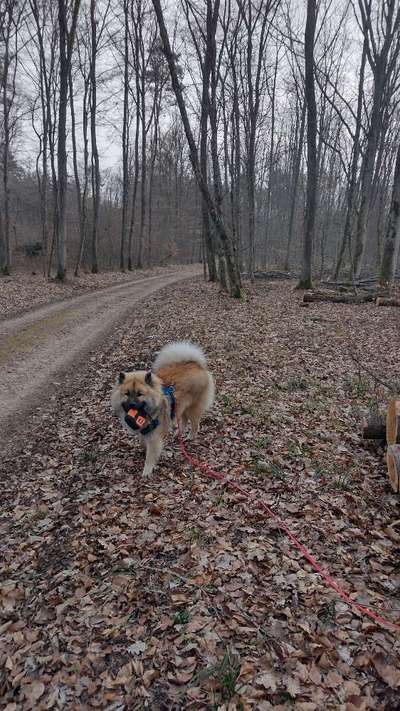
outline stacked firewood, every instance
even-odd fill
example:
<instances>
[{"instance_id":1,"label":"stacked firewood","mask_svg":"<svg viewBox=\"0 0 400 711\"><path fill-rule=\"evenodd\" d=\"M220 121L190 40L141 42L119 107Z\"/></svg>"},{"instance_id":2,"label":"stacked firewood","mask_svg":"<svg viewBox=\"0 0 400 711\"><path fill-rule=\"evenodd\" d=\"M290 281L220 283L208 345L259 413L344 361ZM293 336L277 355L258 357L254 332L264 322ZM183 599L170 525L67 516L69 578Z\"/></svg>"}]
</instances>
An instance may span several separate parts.
<instances>
[{"instance_id":1,"label":"stacked firewood","mask_svg":"<svg viewBox=\"0 0 400 711\"><path fill-rule=\"evenodd\" d=\"M380 440L387 443L386 458L389 478L392 488L396 493L400 493L400 397L395 397L389 403L387 410L386 419L376 415L363 422L362 433L362 437L366 439Z\"/></svg>"}]
</instances>

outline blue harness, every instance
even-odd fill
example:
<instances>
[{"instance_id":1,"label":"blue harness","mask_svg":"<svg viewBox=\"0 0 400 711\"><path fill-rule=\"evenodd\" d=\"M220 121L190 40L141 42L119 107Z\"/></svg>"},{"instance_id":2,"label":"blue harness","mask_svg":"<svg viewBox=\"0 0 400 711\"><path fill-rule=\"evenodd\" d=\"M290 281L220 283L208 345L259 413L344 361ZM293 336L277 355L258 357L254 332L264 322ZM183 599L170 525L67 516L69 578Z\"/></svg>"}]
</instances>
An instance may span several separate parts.
<instances>
[{"instance_id":1,"label":"blue harness","mask_svg":"<svg viewBox=\"0 0 400 711\"><path fill-rule=\"evenodd\" d=\"M170 410L170 418L173 420L175 416L176 408L176 400L174 394L174 386L171 385L167 386L162 386L163 393L168 399L169 400Z\"/></svg>"}]
</instances>

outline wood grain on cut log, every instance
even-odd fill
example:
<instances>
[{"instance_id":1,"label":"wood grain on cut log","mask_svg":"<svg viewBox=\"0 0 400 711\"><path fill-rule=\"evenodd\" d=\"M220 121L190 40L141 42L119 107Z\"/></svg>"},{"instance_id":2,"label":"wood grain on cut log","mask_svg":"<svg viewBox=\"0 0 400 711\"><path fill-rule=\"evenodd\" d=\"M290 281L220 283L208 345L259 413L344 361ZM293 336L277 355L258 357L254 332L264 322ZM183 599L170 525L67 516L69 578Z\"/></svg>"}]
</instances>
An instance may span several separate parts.
<instances>
[{"instance_id":1,"label":"wood grain on cut log","mask_svg":"<svg viewBox=\"0 0 400 711\"><path fill-rule=\"evenodd\" d=\"M341 293L330 291L315 291L303 293L303 302L307 303L320 302L325 302L349 304L361 304L374 301L376 298L376 294L369 293L365 294L357 294Z\"/></svg>"},{"instance_id":2,"label":"wood grain on cut log","mask_svg":"<svg viewBox=\"0 0 400 711\"><path fill-rule=\"evenodd\" d=\"M386 459L387 457L387 465L389 477L392 488L396 493L400 493L400 445L396 444L388 445Z\"/></svg>"},{"instance_id":3,"label":"wood grain on cut log","mask_svg":"<svg viewBox=\"0 0 400 711\"><path fill-rule=\"evenodd\" d=\"M385 421L383 417L378 415L371 415L368 419L364 419L362 423L362 438L365 439L386 440L386 425Z\"/></svg>"},{"instance_id":4,"label":"wood grain on cut log","mask_svg":"<svg viewBox=\"0 0 400 711\"><path fill-rule=\"evenodd\" d=\"M388 406L386 420L386 434L387 444L390 445L400 444L400 398L395 397L391 400Z\"/></svg>"},{"instance_id":5,"label":"wood grain on cut log","mask_svg":"<svg viewBox=\"0 0 400 711\"><path fill-rule=\"evenodd\" d=\"M377 306L400 307L400 299L390 298L381 297L377 297L376 300L376 304Z\"/></svg>"}]
</instances>

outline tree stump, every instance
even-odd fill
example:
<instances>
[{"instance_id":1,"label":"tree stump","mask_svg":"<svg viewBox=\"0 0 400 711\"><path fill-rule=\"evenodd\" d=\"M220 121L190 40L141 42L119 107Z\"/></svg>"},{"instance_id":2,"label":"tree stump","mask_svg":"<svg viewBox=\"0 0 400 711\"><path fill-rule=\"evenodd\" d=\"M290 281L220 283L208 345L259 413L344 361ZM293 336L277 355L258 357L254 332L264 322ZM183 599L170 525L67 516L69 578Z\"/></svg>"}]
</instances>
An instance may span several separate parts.
<instances>
[{"instance_id":1,"label":"tree stump","mask_svg":"<svg viewBox=\"0 0 400 711\"><path fill-rule=\"evenodd\" d=\"M393 398L390 402L387 410L386 425L386 436L387 444L390 445L400 444L400 398Z\"/></svg>"},{"instance_id":2,"label":"tree stump","mask_svg":"<svg viewBox=\"0 0 400 711\"><path fill-rule=\"evenodd\" d=\"M386 457L387 461L387 465L391 486L394 492L400 493L400 445L396 444L388 445Z\"/></svg>"}]
</instances>

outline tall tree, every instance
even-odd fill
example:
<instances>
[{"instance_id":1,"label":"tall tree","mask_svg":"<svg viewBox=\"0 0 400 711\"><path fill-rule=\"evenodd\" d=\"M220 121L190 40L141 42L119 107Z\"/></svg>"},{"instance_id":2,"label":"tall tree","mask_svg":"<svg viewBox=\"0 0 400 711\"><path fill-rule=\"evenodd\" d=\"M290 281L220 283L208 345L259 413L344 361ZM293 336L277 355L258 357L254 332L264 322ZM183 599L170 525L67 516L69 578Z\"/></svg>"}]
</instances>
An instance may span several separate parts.
<instances>
[{"instance_id":1,"label":"tall tree","mask_svg":"<svg viewBox=\"0 0 400 711\"><path fill-rule=\"evenodd\" d=\"M305 33L305 98L307 109L307 181L303 244L303 253L302 270L298 288L309 289L312 285L312 265L317 199L317 112L315 94L314 67L314 44L316 24L316 0L307 0L307 15Z\"/></svg>"},{"instance_id":2,"label":"tall tree","mask_svg":"<svg viewBox=\"0 0 400 711\"><path fill-rule=\"evenodd\" d=\"M380 282L382 286L392 285L394 278L398 258L400 243L400 142L397 151L393 182L392 196L385 242L384 247L380 273Z\"/></svg>"},{"instance_id":3,"label":"tall tree","mask_svg":"<svg viewBox=\"0 0 400 711\"><path fill-rule=\"evenodd\" d=\"M129 193L129 85L130 81L129 60L129 0L123 0L124 32L123 68L124 73L123 84L123 115L122 138L122 216L121 233L120 256L120 269L123 271L125 267L125 256L128 221Z\"/></svg>"},{"instance_id":4,"label":"tall tree","mask_svg":"<svg viewBox=\"0 0 400 711\"><path fill-rule=\"evenodd\" d=\"M59 76L59 86L58 142L57 146L58 150L57 164L58 170L57 197L56 236L57 260L57 278L62 281L66 278L66 209L67 187L67 158L66 145L67 131L66 127L67 115L68 81L72 56L72 51L74 42L80 4L80 0L71 0L71 4L67 4L67 0L58 0L59 43L60 51ZM72 14L70 28L68 28L68 13Z\"/></svg>"},{"instance_id":5,"label":"tall tree","mask_svg":"<svg viewBox=\"0 0 400 711\"><path fill-rule=\"evenodd\" d=\"M223 220L219 215L207 184L203 177L200 166L197 148L191 127L179 79L174 55L172 51L161 5L160 0L152 0L156 14L161 37L171 77L172 85L179 109L189 148L189 154L194 174L202 194L206 201L209 213L222 244L226 261L230 292L233 297L240 298L241 294L241 280L235 261L231 236L227 232Z\"/></svg>"},{"instance_id":6,"label":"tall tree","mask_svg":"<svg viewBox=\"0 0 400 711\"><path fill-rule=\"evenodd\" d=\"M360 13L360 23L366 42L366 52L368 61L373 77L373 89L372 102L366 144L362 166L360 192L360 201L355 239L353 260L353 270L355 278L359 277L362 266L366 243L368 222L373 194L373 183L374 169L380 133L382 129L382 123L383 101L387 85L396 66L400 50L400 6L397 0L382 0L378 9L372 0L357 0ZM375 8L376 21L374 21L373 14Z\"/></svg>"},{"instance_id":7,"label":"tall tree","mask_svg":"<svg viewBox=\"0 0 400 711\"><path fill-rule=\"evenodd\" d=\"M245 106L247 184L248 208L248 235L249 245L248 270L251 278L253 278L255 266L255 212L256 160L256 142L261 100L266 87L266 74L263 70L263 65L270 28L281 0L260 0L257 4L250 0L238 0L239 8L246 28L246 52L245 67L246 91Z\"/></svg>"},{"instance_id":8,"label":"tall tree","mask_svg":"<svg viewBox=\"0 0 400 711\"><path fill-rule=\"evenodd\" d=\"M16 88L16 80L19 46L19 37L20 25L25 3L17 0L4 0L0 6L0 37L3 47L3 52L0 58L0 91L2 114L0 149L2 168L3 196L3 208L0 212L1 231L0 236L0 268L4 274L10 274L12 263L12 252L10 226L10 200L9 171L11 147L17 123L15 112ZM1 214L2 210L4 218Z\"/></svg>"}]
</instances>

